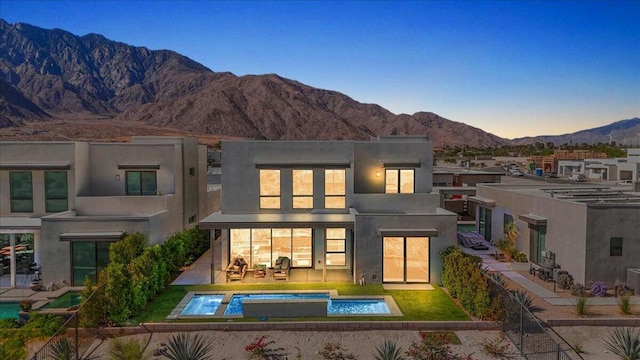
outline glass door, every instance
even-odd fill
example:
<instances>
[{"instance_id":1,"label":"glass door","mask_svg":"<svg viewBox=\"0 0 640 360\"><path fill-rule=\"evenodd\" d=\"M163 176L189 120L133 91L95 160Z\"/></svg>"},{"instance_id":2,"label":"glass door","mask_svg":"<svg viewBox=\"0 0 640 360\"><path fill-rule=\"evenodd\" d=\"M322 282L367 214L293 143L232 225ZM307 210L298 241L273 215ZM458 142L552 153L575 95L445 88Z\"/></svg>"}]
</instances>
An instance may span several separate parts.
<instances>
[{"instance_id":1,"label":"glass door","mask_svg":"<svg viewBox=\"0 0 640 360\"><path fill-rule=\"evenodd\" d=\"M404 282L404 237L383 237L383 282Z\"/></svg>"},{"instance_id":2,"label":"glass door","mask_svg":"<svg viewBox=\"0 0 640 360\"><path fill-rule=\"evenodd\" d=\"M429 282L429 237L406 237L406 282Z\"/></svg>"}]
</instances>

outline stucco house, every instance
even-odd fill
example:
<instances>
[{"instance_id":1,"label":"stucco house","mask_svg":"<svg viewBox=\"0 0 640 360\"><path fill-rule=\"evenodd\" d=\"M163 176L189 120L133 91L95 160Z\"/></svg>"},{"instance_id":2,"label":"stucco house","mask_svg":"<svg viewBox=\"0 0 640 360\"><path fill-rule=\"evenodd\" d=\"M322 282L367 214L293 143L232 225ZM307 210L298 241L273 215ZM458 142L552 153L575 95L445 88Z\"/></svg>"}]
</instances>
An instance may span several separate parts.
<instances>
[{"instance_id":1,"label":"stucco house","mask_svg":"<svg viewBox=\"0 0 640 360\"><path fill-rule=\"evenodd\" d=\"M207 191L206 176L206 148L198 144L196 139L177 137L134 137L131 143L67 142L0 142L0 237L3 265L2 286L15 287L25 286L25 275L37 268L41 273L43 284L62 283L81 286L85 276L93 277L108 261L108 245L126 233L139 232L147 236L151 244L162 242L173 234L196 224L202 218L219 207L219 191Z\"/></svg>"},{"instance_id":2,"label":"stucco house","mask_svg":"<svg viewBox=\"0 0 640 360\"><path fill-rule=\"evenodd\" d=\"M542 265L544 251L550 251L555 254L555 260L562 270L568 271L576 281L589 286L591 281L602 281L612 287L616 280L626 281L628 269L640 268L640 193L603 186L550 184L544 185L478 184L475 196L469 198L475 208L478 231L487 239L494 242L503 237L504 224L514 221L520 232L516 245L518 250L523 251L533 264Z\"/></svg>"},{"instance_id":3,"label":"stucco house","mask_svg":"<svg viewBox=\"0 0 640 360\"><path fill-rule=\"evenodd\" d=\"M345 281L376 283L419 283L440 282L442 267L439 252L456 242L456 215L439 207L440 195L432 190L432 144L426 137L392 136L374 138L369 141L269 141L251 140L222 142L222 193L221 210L200 221L200 228L221 230L221 251L214 258L214 269L223 271L233 257L240 255L253 267L260 266L271 268L279 257L288 257L291 261L293 282L297 270L320 274L325 281L333 271L348 274Z\"/></svg>"}]
</instances>

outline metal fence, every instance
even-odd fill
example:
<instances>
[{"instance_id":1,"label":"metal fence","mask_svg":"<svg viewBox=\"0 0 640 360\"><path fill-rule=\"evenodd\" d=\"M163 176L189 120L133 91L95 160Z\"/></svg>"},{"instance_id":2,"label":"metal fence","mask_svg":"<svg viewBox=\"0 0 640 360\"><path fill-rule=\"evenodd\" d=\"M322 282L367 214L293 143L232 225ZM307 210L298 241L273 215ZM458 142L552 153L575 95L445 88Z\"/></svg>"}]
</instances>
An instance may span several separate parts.
<instances>
[{"instance_id":1,"label":"metal fence","mask_svg":"<svg viewBox=\"0 0 640 360\"><path fill-rule=\"evenodd\" d=\"M527 359L536 360L564 360L583 359L561 336L539 319L524 305L516 298L512 292L506 289L489 276L492 286L492 294L501 305L501 310L498 321L507 337L516 345L519 350L521 355Z\"/></svg>"},{"instance_id":2,"label":"metal fence","mask_svg":"<svg viewBox=\"0 0 640 360\"><path fill-rule=\"evenodd\" d=\"M103 291L103 287L98 287L79 308L71 313L71 315L65 322L47 342L30 358L31 360L52 359L62 359L77 360L91 358L88 355L95 346L94 342L101 338L98 327L89 327L83 326L83 308L88 304L96 297L98 293Z\"/></svg>"}]
</instances>

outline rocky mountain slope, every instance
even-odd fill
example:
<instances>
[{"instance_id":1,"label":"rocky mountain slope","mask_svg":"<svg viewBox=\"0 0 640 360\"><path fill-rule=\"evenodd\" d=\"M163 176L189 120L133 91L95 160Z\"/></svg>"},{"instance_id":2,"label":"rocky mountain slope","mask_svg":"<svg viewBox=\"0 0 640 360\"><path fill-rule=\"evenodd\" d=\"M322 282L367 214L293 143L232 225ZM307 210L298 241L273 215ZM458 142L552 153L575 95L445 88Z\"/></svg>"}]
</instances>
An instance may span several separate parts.
<instances>
[{"instance_id":1,"label":"rocky mountain slope","mask_svg":"<svg viewBox=\"0 0 640 360\"><path fill-rule=\"evenodd\" d=\"M265 139L366 139L371 136L394 134L427 135L438 145L496 146L509 141L464 124L448 120L432 113L422 112L411 115L396 115L377 105L360 103L338 92L314 88L276 75L252 75L239 77L227 72L214 72L188 58L167 50L154 51L109 40L99 35L91 34L80 37L59 29L47 30L25 24L10 24L0 19L0 84L3 90L0 100L0 127L19 126L26 122L65 120L78 117L108 119L118 122L134 122L161 129L179 129L190 133Z\"/></svg>"},{"instance_id":2,"label":"rocky mountain slope","mask_svg":"<svg viewBox=\"0 0 640 360\"><path fill-rule=\"evenodd\" d=\"M580 144L585 143L589 144L614 142L617 144L622 144L636 146L640 145L640 118L636 117L631 119L617 121L608 125L580 131L572 133L554 136L551 135L513 139L514 143L519 144L529 144L537 142L542 142L544 143L551 142L555 145L560 145L568 143Z\"/></svg>"}]
</instances>

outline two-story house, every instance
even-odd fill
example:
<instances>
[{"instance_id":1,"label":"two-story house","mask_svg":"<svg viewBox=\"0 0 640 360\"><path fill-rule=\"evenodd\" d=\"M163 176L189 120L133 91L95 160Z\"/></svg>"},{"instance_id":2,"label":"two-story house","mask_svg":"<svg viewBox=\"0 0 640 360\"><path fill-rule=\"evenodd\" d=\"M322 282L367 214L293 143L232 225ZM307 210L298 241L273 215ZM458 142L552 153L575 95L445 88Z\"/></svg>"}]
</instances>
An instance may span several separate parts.
<instances>
[{"instance_id":1,"label":"two-story house","mask_svg":"<svg viewBox=\"0 0 640 360\"><path fill-rule=\"evenodd\" d=\"M193 139L178 137L134 137L131 143L63 142L0 142L0 236L2 264L2 286L17 287L24 286L24 277L17 276L32 272L35 263L45 285L64 282L74 285L82 285L85 276L95 277L98 270L108 263L108 246L126 233L140 232L147 236L151 244L161 242L175 233L192 226L219 206L219 192L207 192L206 175L206 148Z\"/></svg>"},{"instance_id":2,"label":"two-story house","mask_svg":"<svg viewBox=\"0 0 640 360\"><path fill-rule=\"evenodd\" d=\"M362 278L371 283L417 283L440 282L442 267L439 252L456 243L456 214L439 208L440 195L432 190L432 144L426 137L393 136L376 138L368 141L222 141L222 193L221 210L200 221L200 228L221 229L221 251L213 262L216 269L224 270L233 256L242 255L252 268L257 265L274 266L277 257L286 256L291 260L293 274L297 269L314 270L323 274L323 281L331 271L348 273L348 281L359 282Z\"/></svg>"}]
</instances>

